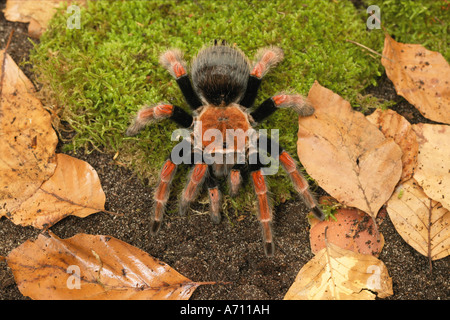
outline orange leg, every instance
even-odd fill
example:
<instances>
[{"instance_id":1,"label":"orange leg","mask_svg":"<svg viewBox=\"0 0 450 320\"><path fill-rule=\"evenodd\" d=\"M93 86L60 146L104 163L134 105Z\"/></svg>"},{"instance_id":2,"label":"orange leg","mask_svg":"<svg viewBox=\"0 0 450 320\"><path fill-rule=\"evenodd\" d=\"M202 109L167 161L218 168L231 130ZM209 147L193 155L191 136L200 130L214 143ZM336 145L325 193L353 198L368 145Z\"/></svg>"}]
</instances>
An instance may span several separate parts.
<instances>
[{"instance_id":1,"label":"orange leg","mask_svg":"<svg viewBox=\"0 0 450 320\"><path fill-rule=\"evenodd\" d=\"M183 59L183 54L180 50L176 49L172 50L169 50L163 53L160 57L160 62L169 72L175 79L179 78L184 75L186 75L186 63Z\"/></svg>"},{"instance_id":2,"label":"orange leg","mask_svg":"<svg viewBox=\"0 0 450 320\"><path fill-rule=\"evenodd\" d=\"M295 189L302 197L305 203L308 207L318 219L323 220L324 218L324 214L319 207L314 197L310 191L307 180L303 176L298 169L294 159L285 151L282 151L279 157L282 166L289 176L293 184Z\"/></svg>"},{"instance_id":3,"label":"orange leg","mask_svg":"<svg viewBox=\"0 0 450 320\"><path fill-rule=\"evenodd\" d=\"M266 47L268 48L263 48L258 51L256 55L256 61L251 72L251 75L256 77L260 79L273 67L283 60L284 55L282 49L275 47Z\"/></svg>"},{"instance_id":4,"label":"orange leg","mask_svg":"<svg viewBox=\"0 0 450 320\"><path fill-rule=\"evenodd\" d=\"M255 193L257 198L258 206L259 213L258 218L261 224L262 228L263 237L265 254L269 257L273 256L274 246L271 226L272 222L272 209L269 200L268 195L268 191L264 176L263 176L260 168L259 170L251 172L251 176L254 188Z\"/></svg>"},{"instance_id":5,"label":"orange leg","mask_svg":"<svg viewBox=\"0 0 450 320\"><path fill-rule=\"evenodd\" d=\"M210 201L210 213L212 221L212 222L216 224L220 223L221 217L220 209L221 201L221 193L217 185L216 187L208 188L208 192Z\"/></svg>"},{"instance_id":6,"label":"orange leg","mask_svg":"<svg viewBox=\"0 0 450 320\"><path fill-rule=\"evenodd\" d=\"M230 194L233 197L237 196L241 185L242 185L242 181L243 179L241 173L241 171L236 169L232 169L230 172L229 178Z\"/></svg>"},{"instance_id":7,"label":"orange leg","mask_svg":"<svg viewBox=\"0 0 450 320\"><path fill-rule=\"evenodd\" d=\"M182 109L180 107L169 104L159 104L159 105L148 107L150 106L145 106L139 110L131 125L127 128L126 135L129 136L134 136L145 127L145 126L153 121L156 121L169 118L184 127L188 127L192 124L193 120L192 116Z\"/></svg>"},{"instance_id":8,"label":"orange leg","mask_svg":"<svg viewBox=\"0 0 450 320\"><path fill-rule=\"evenodd\" d=\"M207 175L208 171L208 165L204 163L199 163L194 166L189 175L188 182L183 191L180 202L180 214L183 215L185 214L191 201L193 200L198 193Z\"/></svg>"},{"instance_id":9,"label":"orange leg","mask_svg":"<svg viewBox=\"0 0 450 320\"><path fill-rule=\"evenodd\" d=\"M164 213L166 203L169 197L170 189L170 185L175 174L177 166L170 160L167 160L164 164L160 174L160 179L154 196L155 204L155 208L151 220L151 234L154 235L159 231Z\"/></svg>"}]
</instances>

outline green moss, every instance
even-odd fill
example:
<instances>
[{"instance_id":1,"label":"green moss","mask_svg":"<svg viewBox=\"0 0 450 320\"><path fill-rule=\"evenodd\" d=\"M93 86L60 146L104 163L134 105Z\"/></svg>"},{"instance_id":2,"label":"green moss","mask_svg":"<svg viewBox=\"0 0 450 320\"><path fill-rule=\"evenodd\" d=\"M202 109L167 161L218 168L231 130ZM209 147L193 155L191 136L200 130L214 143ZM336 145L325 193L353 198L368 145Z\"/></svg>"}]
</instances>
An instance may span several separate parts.
<instances>
[{"instance_id":1,"label":"green moss","mask_svg":"<svg viewBox=\"0 0 450 320\"><path fill-rule=\"evenodd\" d=\"M171 46L184 50L189 61L204 44L216 38L236 43L251 59L259 48L269 45L279 46L285 51L285 60L265 78L256 104L283 90L293 91L306 95L315 80L346 98L356 107L365 100L360 97L361 90L370 84L374 84L383 70L380 62L360 47L346 41L352 40L378 51L382 49L384 35L381 30L366 31L367 13L357 9L348 0L332 1L285 1L173 1L159 0L155 1L94 1L81 11L81 29L67 29L67 20L70 15L61 10L51 22L50 27L32 53L31 60L49 104L61 107L60 118L76 134L65 147L76 150L83 146L88 150L95 148L114 153L119 151L119 160L153 183L162 164L176 142L169 141L176 124L166 121L149 127L136 137L125 137L124 133L132 117L142 105L165 101L188 108L175 82L157 61L160 53ZM280 129L280 143L296 158L297 116L289 110L280 110L260 127ZM293 189L283 173L269 178L275 204L282 198L289 198ZM251 207L248 196L244 195L235 202L228 202L223 205L234 210ZM180 182L174 193L183 186ZM187 173L182 170L179 175Z\"/></svg>"}]
</instances>

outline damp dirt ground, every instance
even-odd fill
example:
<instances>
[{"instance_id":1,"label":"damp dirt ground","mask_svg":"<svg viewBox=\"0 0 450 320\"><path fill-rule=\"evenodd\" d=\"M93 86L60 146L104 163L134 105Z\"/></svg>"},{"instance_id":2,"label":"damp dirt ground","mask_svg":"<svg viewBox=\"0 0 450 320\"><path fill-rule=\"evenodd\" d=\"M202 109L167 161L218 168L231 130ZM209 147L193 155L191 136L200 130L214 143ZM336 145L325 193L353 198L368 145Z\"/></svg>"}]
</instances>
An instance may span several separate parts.
<instances>
[{"instance_id":1,"label":"damp dirt ground","mask_svg":"<svg viewBox=\"0 0 450 320\"><path fill-rule=\"evenodd\" d=\"M114 212L127 213L123 216L99 213L83 218L67 217L49 229L61 238L67 238L79 233L113 236L134 246L163 261L193 281L216 281L228 284L202 285L191 296L191 300L279 300L283 298L302 266L315 256L310 251L308 213L299 198L282 204L274 208L274 220L273 229L276 241L276 250L273 258L265 257L262 245L260 227L256 217L249 214L224 220L218 225L211 224L207 206L198 205L186 218L172 215L166 217L160 233L155 237L149 235L149 215L153 205L152 194L154 186L144 184L128 169L115 163L111 154L96 151L89 154L79 151L69 154L91 164L98 173L106 196L106 209ZM417 252L402 239L386 215L378 227L385 240L385 245L379 257L386 265L393 282L393 295L386 300L447 300L450 296L449 268L450 264L449 257L434 262L430 273L428 259ZM8 52L29 78L38 86L29 66L22 63L27 61L31 44L27 38L27 24L7 22L0 12L0 47L4 48L11 29L15 30ZM380 79L377 87L368 88L367 92L379 98L397 102L392 108L407 118L411 123L428 122L414 107L397 95L391 82L384 74ZM30 227L17 226L3 217L0 221L0 255L4 256L26 241L37 237L41 231ZM0 264L0 300L14 300L29 299L21 294L14 280L13 274L3 260ZM0 10L5 6L2 0Z\"/></svg>"}]
</instances>

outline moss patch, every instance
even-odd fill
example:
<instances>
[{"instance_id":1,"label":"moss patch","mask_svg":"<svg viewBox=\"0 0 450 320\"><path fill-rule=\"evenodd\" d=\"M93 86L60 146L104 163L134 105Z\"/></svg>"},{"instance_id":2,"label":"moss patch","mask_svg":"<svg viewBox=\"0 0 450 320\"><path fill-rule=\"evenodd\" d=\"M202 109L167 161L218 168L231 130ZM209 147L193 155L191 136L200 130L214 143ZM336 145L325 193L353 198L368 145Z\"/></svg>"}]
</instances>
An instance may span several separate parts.
<instances>
[{"instance_id":1,"label":"moss patch","mask_svg":"<svg viewBox=\"0 0 450 320\"><path fill-rule=\"evenodd\" d=\"M367 31L366 26L367 13L361 9L356 9L350 1L297 1L157 1L93 1L81 10L81 29L67 29L67 20L70 15L61 10L51 22L50 27L32 53L31 60L48 102L57 107L62 124L77 132L64 148L77 150L81 147L88 149L96 148L112 153L119 152L118 160L132 167L142 177L148 178L153 184L161 166L175 143L169 140L176 125L166 120L149 127L136 137L125 137L124 133L136 111L143 105L165 101L188 108L175 82L164 68L158 64L158 57L166 48L177 47L184 51L186 59L190 60L203 45L214 39L225 39L241 48L251 59L259 48L269 45L279 46L285 51L285 60L264 79L256 104L283 90L294 91L306 95L315 80L347 99L356 107L364 107L364 100L359 94L367 85L374 84L383 71L380 61L361 48L345 40L349 39L381 52L384 36L381 30ZM279 129L280 143L296 158L297 118L293 112L281 109L260 127L268 129ZM275 203L290 198L292 190L285 174L269 177ZM225 201L226 208L251 208L249 197L245 195L234 201ZM176 188L181 189L185 170L180 170L177 179L182 182ZM399 18L407 20L408 16L404 13ZM407 29L408 20L401 24ZM416 18L422 17L423 13L416 13Z\"/></svg>"}]
</instances>

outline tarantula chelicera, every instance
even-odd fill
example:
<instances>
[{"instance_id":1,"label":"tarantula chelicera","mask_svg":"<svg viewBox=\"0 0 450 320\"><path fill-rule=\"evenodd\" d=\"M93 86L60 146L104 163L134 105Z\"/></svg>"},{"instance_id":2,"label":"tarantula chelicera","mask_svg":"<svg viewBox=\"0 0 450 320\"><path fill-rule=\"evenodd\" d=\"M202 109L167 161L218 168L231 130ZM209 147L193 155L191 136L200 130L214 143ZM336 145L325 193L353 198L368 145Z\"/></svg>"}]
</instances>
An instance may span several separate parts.
<instances>
[{"instance_id":1,"label":"tarantula chelicera","mask_svg":"<svg viewBox=\"0 0 450 320\"><path fill-rule=\"evenodd\" d=\"M276 47L261 48L256 55L255 60L252 64L241 50L222 41L215 40L213 45L204 47L193 60L191 66L191 80L188 75L187 65L180 50L176 49L165 51L160 58L160 62L175 79L186 101L192 110L192 115L178 106L166 103L161 103L151 106L145 106L140 110L127 131L127 135L135 135L150 122L155 120L170 119L190 131L190 136L185 136L183 141L188 147L172 153L163 165L155 195L155 207L151 219L151 234L157 233L160 227L166 203L169 197L169 189L177 167L180 163L179 158L190 160L192 167L180 200L180 213L184 214L205 183L209 192L211 218L214 223L220 223L221 194L218 179L224 177L228 178L231 196L237 195L243 180L250 175L258 205L258 216L262 229L265 252L267 256L272 256L274 251L274 243L271 229L272 213L264 171L265 166L259 154L263 151L271 156L277 156L280 163L291 179L296 191L301 195L306 205L319 219L323 219L324 215L310 191L306 180L300 172L293 158L274 141L257 133L252 128L280 108L292 108L301 116L313 115L314 109L300 94L280 94L272 96L251 112L262 79L268 71L283 59L283 51ZM261 143L263 138L268 139L269 143ZM211 135L211 131L219 134Z\"/></svg>"}]
</instances>

